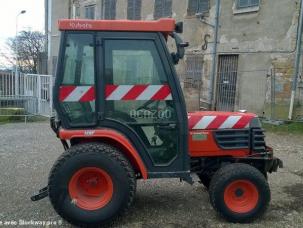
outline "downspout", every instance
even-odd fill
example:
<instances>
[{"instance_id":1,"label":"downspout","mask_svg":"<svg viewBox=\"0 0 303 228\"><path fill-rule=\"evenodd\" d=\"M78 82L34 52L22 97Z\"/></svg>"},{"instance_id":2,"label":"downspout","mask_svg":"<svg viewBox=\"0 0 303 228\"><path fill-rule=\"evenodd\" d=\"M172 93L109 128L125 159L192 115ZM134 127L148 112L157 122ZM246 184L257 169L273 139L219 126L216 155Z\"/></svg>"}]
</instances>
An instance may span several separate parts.
<instances>
[{"instance_id":1,"label":"downspout","mask_svg":"<svg viewBox=\"0 0 303 228\"><path fill-rule=\"evenodd\" d=\"M221 0L216 0L216 6L215 25L214 42L214 46L212 56L212 61L211 72L210 83L209 98L209 102L211 110L214 109L214 87L216 74L217 50L218 41L219 25L220 10Z\"/></svg>"},{"instance_id":2,"label":"downspout","mask_svg":"<svg viewBox=\"0 0 303 228\"><path fill-rule=\"evenodd\" d=\"M47 58L47 62L45 71L48 73L48 45L49 41L48 32L48 21L49 5L48 0L44 0L45 14L44 28L45 38L44 51L46 54Z\"/></svg>"},{"instance_id":3,"label":"downspout","mask_svg":"<svg viewBox=\"0 0 303 228\"><path fill-rule=\"evenodd\" d=\"M297 41L296 53L295 66L294 65L295 71L293 75L292 87L290 105L288 119L291 120L293 116L294 102L296 93L299 69L300 65L301 52L302 36L303 15L303 0L301 0L300 9L300 13L299 17L300 17L298 26Z\"/></svg>"},{"instance_id":4,"label":"downspout","mask_svg":"<svg viewBox=\"0 0 303 228\"><path fill-rule=\"evenodd\" d=\"M72 9L72 1L70 0L68 2L68 18L70 19L74 19L72 13L73 12Z\"/></svg>"},{"instance_id":5,"label":"downspout","mask_svg":"<svg viewBox=\"0 0 303 228\"><path fill-rule=\"evenodd\" d=\"M51 47L52 43L52 15L53 11L52 10L53 3L52 1L54 0L47 0L48 7L46 8L48 9L47 16L47 32L46 34L48 38L47 39L47 45L48 63L48 74L52 74L53 69L53 66L50 67L50 65L52 62L52 51Z\"/></svg>"}]
</instances>

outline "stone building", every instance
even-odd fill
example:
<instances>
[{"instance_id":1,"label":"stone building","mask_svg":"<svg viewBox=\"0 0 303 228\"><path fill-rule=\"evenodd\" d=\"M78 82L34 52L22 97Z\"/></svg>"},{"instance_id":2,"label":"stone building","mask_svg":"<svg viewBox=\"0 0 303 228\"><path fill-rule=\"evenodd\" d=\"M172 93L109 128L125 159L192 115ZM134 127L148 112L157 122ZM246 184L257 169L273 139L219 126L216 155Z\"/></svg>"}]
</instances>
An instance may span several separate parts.
<instances>
[{"instance_id":1,"label":"stone building","mask_svg":"<svg viewBox=\"0 0 303 228\"><path fill-rule=\"evenodd\" d=\"M187 103L188 110L196 110L212 107L218 110L235 110L244 109L261 114L270 112L270 102L283 103L283 109L280 114L285 117L289 100L295 53L300 4L300 0L221 0L219 19L216 70L212 75L212 62L213 58L216 9L216 0L62 0L46 0L46 11L48 42L49 73L53 73L57 58L59 39L59 33L57 29L57 19L64 18L111 19L152 20L164 17L171 17L184 22L184 32L182 36L184 40L189 42L190 46L186 50L186 56L177 67ZM215 79L213 85L214 100L210 101L211 76ZM174 49L174 43L169 41L169 48ZM297 94L302 97L302 89Z\"/></svg>"}]
</instances>

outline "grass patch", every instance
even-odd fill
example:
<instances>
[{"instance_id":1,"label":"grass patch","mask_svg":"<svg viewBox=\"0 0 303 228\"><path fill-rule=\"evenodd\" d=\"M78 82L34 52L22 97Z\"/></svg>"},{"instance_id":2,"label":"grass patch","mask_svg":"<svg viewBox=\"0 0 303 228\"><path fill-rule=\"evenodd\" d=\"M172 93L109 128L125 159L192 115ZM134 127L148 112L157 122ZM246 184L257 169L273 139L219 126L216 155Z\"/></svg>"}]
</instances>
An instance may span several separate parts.
<instances>
[{"instance_id":1,"label":"grass patch","mask_svg":"<svg viewBox=\"0 0 303 228\"><path fill-rule=\"evenodd\" d=\"M21 122L25 122L25 119L26 117L26 122L30 122L45 121L49 119L47 117L37 116L25 116L27 117L23 116L26 115L24 109L20 108L0 108L0 124L12 123Z\"/></svg>"},{"instance_id":2,"label":"grass patch","mask_svg":"<svg viewBox=\"0 0 303 228\"><path fill-rule=\"evenodd\" d=\"M280 125L274 125L266 123L264 123L262 124L264 129L269 132L279 133L292 134L303 134L303 122L290 122Z\"/></svg>"},{"instance_id":3,"label":"grass patch","mask_svg":"<svg viewBox=\"0 0 303 228\"><path fill-rule=\"evenodd\" d=\"M22 121L22 118L24 121L24 117L17 115L23 115L25 114L24 109L20 108L0 108L0 123L2 124L6 123Z\"/></svg>"}]
</instances>

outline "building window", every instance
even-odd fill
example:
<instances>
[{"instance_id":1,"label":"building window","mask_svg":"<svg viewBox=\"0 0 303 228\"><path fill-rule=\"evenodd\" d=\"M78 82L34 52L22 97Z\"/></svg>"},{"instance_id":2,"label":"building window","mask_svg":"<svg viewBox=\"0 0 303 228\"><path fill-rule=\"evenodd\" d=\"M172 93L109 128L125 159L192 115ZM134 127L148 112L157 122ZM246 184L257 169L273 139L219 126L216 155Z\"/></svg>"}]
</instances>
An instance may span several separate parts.
<instances>
[{"instance_id":1,"label":"building window","mask_svg":"<svg viewBox=\"0 0 303 228\"><path fill-rule=\"evenodd\" d=\"M184 88L198 88L201 86L201 82L203 71L203 55L195 54L190 54L186 56L186 70L184 84Z\"/></svg>"},{"instance_id":2,"label":"building window","mask_svg":"<svg viewBox=\"0 0 303 228\"><path fill-rule=\"evenodd\" d=\"M103 19L114 20L116 17L116 0L102 0L101 11L102 12L101 17Z\"/></svg>"},{"instance_id":3,"label":"building window","mask_svg":"<svg viewBox=\"0 0 303 228\"><path fill-rule=\"evenodd\" d=\"M167 17L171 17L172 15L172 0L155 0L154 9L154 19L164 18Z\"/></svg>"},{"instance_id":4,"label":"building window","mask_svg":"<svg viewBox=\"0 0 303 228\"><path fill-rule=\"evenodd\" d=\"M134 20L140 20L141 18L141 14L142 0L128 0L127 13L127 19Z\"/></svg>"},{"instance_id":5,"label":"building window","mask_svg":"<svg viewBox=\"0 0 303 228\"><path fill-rule=\"evenodd\" d=\"M75 18L80 18L80 6L76 6L75 9Z\"/></svg>"},{"instance_id":6,"label":"building window","mask_svg":"<svg viewBox=\"0 0 303 228\"><path fill-rule=\"evenodd\" d=\"M95 19L95 5L88 5L90 6L85 6L85 18L88 19Z\"/></svg>"},{"instance_id":7,"label":"building window","mask_svg":"<svg viewBox=\"0 0 303 228\"><path fill-rule=\"evenodd\" d=\"M237 0L237 8L239 9L253 7L258 7L260 3L260 0Z\"/></svg>"},{"instance_id":8,"label":"building window","mask_svg":"<svg viewBox=\"0 0 303 228\"><path fill-rule=\"evenodd\" d=\"M192 16L198 13L205 13L209 12L209 0L189 0L188 3L187 15Z\"/></svg>"},{"instance_id":9,"label":"building window","mask_svg":"<svg viewBox=\"0 0 303 228\"><path fill-rule=\"evenodd\" d=\"M75 19L80 18L80 6L75 4L73 4L72 11L72 18Z\"/></svg>"}]
</instances>

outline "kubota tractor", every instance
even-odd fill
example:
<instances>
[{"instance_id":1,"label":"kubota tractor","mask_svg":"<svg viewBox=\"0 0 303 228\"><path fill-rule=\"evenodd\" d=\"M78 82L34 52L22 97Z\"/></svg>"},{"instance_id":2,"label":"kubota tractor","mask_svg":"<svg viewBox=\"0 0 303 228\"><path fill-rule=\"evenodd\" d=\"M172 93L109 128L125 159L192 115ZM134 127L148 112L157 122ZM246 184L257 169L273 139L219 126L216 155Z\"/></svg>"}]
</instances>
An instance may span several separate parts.
<instances>
[{"instance_id":1,"label":"kubota tractor","mask_svg":"<svg viewBox=\"0 0 303 228\"><path fill-rule=\"evenodd\" d=\"M249 222L263 214L270 202L270 191L266 174L277 170L283 163L277 158L273 157L273 150L265 144L263 131L259 119L254 113L202 111L187 113L184 98L174 66L184 55L184 48L189 45L183 42L177 34L182 32L182 23L177 23L172 19L161 19L157 21L97 20L59 20L59 28L62 32L53 97L57 117L51 119L51 126L64 146L65 151L53 166L48 179L48 186L32 197L33 202L49 195L51 203L58 214L74 225L95 227L107 223L123 213L131 206L135 196L137 180L155 178L177 178L192 183L191 174L196 174L209 192L210 202L220 215L233 222ZM170 36L176 42L176 53L170 53L167 46L167 41Z\"/></svg>"}]
</instances>

